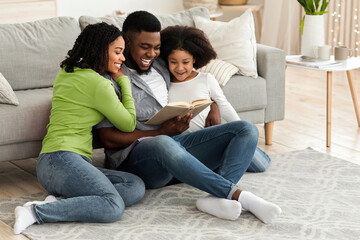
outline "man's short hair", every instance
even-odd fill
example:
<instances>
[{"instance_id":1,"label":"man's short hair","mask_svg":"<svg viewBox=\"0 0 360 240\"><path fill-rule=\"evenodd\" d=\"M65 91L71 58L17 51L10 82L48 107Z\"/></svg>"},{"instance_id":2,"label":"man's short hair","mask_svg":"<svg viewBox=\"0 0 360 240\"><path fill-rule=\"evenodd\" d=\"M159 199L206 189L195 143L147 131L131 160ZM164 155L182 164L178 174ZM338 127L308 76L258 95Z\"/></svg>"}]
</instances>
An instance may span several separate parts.
<instances>
[{"instance_id":1,"label":"man's short hair","mask_svg":"<svg viewBox=\"0 0 360 240\"><path fill-rule=\"evenodd\" d=\"M125 35L131 32L141 33L141 31L152 32L160 32L161 30L161 24L159 20L152 14L146 11L135 11L128 15L124 21L122 29Z\"/></svg>"}]
</instances>

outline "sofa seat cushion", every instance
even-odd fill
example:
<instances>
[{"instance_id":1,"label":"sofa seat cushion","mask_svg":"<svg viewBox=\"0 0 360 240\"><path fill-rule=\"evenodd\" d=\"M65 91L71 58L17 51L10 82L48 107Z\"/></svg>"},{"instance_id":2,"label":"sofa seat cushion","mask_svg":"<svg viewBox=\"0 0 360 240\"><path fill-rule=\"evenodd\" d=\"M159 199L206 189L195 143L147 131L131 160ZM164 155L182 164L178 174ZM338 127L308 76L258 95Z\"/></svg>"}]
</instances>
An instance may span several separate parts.
<instances>
[{"instance_id":1,"label":"sofa seat cushion","mask_svg":"<svg viewBox=\"0 0 360 240\"><path fill-rule=\"evenodd\" d=\"M230 79L225 86L221 87L227 99L238 113L239 112L254 110L263 109L266 107L267 103L266 86L266 82L264 78L260 77L255 78L238 75L233 75Z\"/></svg>"},{"instance_id":2,"label":"sofa seat cushion","mask_svg":"<svg viewBox=\"0 0 360 240\"><path fill-rule=\"evenodd\" d=\"M52 88L41 88L43 89L38 89L15 91L15 93L19 101L19 105L16 106L4 104L0 104L0 145L38 140L42 140L46 133L46 125L48 125L51 106Z\"/></svg>"}]
</instances>

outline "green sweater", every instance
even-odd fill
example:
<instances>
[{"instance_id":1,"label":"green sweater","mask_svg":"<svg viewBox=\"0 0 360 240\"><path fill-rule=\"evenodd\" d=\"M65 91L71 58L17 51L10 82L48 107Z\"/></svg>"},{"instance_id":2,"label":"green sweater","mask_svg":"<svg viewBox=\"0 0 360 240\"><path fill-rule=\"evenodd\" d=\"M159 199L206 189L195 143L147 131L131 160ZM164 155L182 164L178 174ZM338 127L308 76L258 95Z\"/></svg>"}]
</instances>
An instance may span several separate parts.
<instances>
[{"instance_id":1,"label":"green sweater","mask_svg":"<svg viewBox=\"0 0 360 240\"><path fill-rule=\"evenodd\" d=\"M122 98L122 102L120 102L116 94L112 83L91 69L83 69L75 67L73 73L67 73L64 69L60 69L55 79L53 88L52 107L50 117L50 121L47 127L47 134L42 143L42 149L40 154L59 151L69 151L74 152L91 159L93 151L92 144L92 127L101 121L105 117L109 119L118 130L126 132L132 132L136 124L136 114L134 104L134 100L131 94L131 86L127 76L119 77L116 81L121 88Z\"/></svg>"}]
</instances>

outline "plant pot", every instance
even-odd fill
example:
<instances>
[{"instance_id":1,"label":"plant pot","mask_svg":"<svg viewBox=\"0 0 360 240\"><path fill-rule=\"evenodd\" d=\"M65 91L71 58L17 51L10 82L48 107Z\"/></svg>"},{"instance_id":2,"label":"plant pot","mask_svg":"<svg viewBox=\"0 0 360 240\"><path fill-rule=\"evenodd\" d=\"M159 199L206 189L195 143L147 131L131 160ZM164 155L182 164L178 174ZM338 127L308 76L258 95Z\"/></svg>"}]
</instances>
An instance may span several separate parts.
<instances>
[{"instance_id":1,"label":"plant pot","mask_svg":"<svg viewBox=\"0 0 360 240\"><path fill-rule=\"evenodd\" d=\"M219 0L219 4L222 5L242 5L247 4L248 0Z\"/></svg>"},{"instance_id":2,"label":"plant pot","mask_svg":"<svg viewBox=\"0 0 360 240\"><path fill-rule=\"evenodd\" d=\"M185 9L189 9L195 7L204 7L208 9L210 13L214 13L216 10L218 6L218 0L183 0L183 5Z\"/></svg>"},{"instance_id":3,"label":"plant pot","mask_svg":"<svg viewBox=\"0 0 360 240\"><path fill-rule=\"evenodd\" d=\"M301 55L306 56L312 57L316 58L316 50L318 46L323 45L324 45L325 39L324 41L325 36L324 27L324 15L305 15L303 30L303 32L301 42Z\"/></svg>"}]
</instances>

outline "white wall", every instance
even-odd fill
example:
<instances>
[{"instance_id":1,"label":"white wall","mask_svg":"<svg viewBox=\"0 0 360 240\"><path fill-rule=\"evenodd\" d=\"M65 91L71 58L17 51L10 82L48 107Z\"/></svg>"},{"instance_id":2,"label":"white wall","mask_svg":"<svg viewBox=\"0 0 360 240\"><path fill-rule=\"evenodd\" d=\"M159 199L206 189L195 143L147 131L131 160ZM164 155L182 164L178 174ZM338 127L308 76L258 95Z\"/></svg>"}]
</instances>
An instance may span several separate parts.
<instances>
[{"instance_id":1,"label":"white wall","mask_svg":"<svg viewBox=\"0 0 360 240\"><path fill-rule=\"evenodd\" d=\"M234 18L241 16L242 12L236 11L226 10L228 11L223 11L223 15L217 18L217 20L225 22L227 22ZM248 4L256 4L260 3L264 4L264 0L248 0ZM262 15L262 12L261 13Z\"/></svg>"},{"instance_id":2,"label":"white wall","mask_svg":"<svg viewBox=\"0 0 360 240\"><path fill-rule=\"evenodd\" d=\"M130 13L137 10L145 10L155 14L167 14L172 13L183 10L183 4L182 0L57 0L57 12L58 16L69 16L77 18L83 15L98 17L103 16L110 14L116 10L120 10L126 13ZM223 15L216 20L224 21L228 21L232 19L241 15L241 12L233 11L224 11ZM247 4L258 3L264 3L264 0L249 0Z\"/></svg>"},{"instance_id":3,"label":"white wall","mask_svg":"<svg viewBox=\"0 0 360 240\"><path fill-rule=\"evenodd\" d=\"M115 10L120 10L123 12L129 13L138 10L145 10L151 12L155 14L165 14L172 13L183 10L182 0L57 0L57 8L58 16L69 16L77 18L82 15L87 15L97 17L104 16L111 13Z\"/></svg>"}]
</instances>

